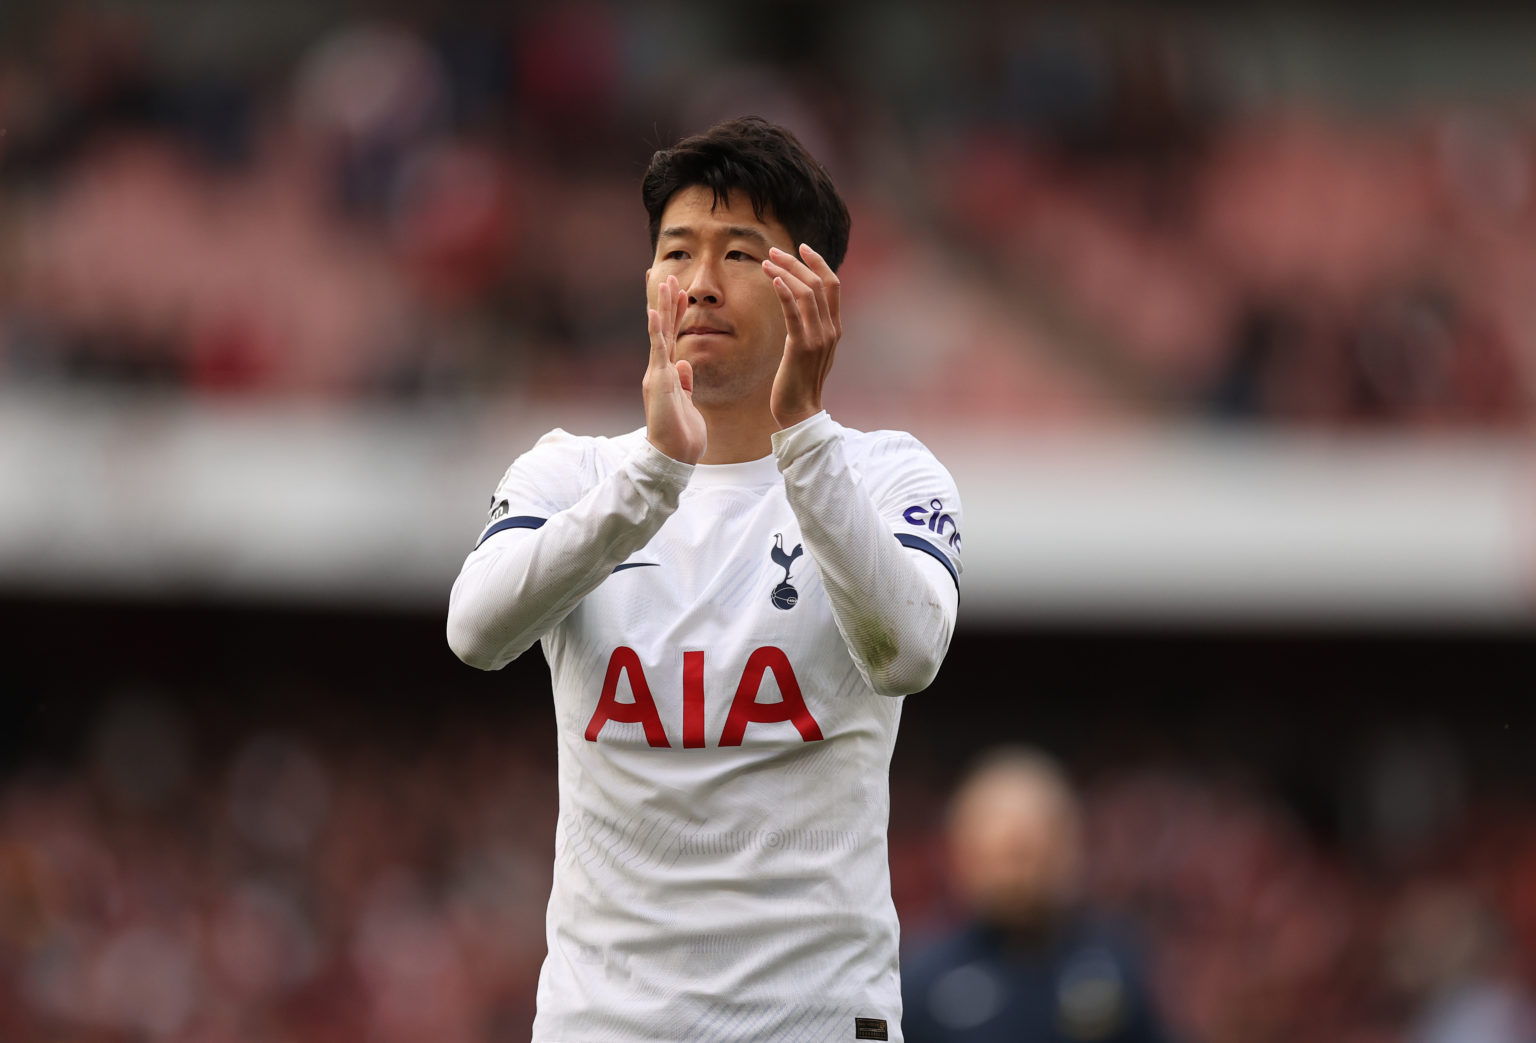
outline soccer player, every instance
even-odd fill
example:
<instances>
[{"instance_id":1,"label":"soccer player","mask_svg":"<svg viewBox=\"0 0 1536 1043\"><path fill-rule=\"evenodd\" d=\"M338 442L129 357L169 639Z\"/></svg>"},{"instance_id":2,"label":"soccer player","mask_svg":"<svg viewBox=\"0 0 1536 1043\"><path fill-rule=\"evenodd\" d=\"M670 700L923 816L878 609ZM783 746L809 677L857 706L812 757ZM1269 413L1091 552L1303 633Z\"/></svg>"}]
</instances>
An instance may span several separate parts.
<instances>
[{"instance_id":1,"label":"soccer player","mask_svg":"<svg viewBox=\"0 0 1536 1043\"><path fill-rule=\"evenodd\" d=\"M898 925L890 894L886 842L889 766L904 696L930 685L950 642L958 601L961 505L950 475L917 440L899 431L859 432L836 423L822 405L841 331L839 268L851 220L826 171L785 129L747 117L725 122L654 155L641 185L655 254L646 276L650 356L641 385L646 427L618 437L581 437L556 428L512 464L493 494L490 518L451 591L448 643L471 666L497 670L540 640L551 670L558 731L559 820L534 1040L570 1043L643 1040L900 1040Z\"/></svg>"}]
</instances>

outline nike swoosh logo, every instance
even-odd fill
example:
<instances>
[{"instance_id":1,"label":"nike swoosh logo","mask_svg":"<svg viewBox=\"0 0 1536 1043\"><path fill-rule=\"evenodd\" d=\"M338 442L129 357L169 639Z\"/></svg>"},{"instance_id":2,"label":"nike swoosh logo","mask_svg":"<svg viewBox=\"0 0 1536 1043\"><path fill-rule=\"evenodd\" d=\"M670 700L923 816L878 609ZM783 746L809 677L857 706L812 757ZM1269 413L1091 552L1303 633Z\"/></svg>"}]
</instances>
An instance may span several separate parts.
<instances>
[{"instance_id":1,"label":"nike swoosh logo","mask_svg":"<svg viewBox=\"0 0 1536 1043\"><path fill-rule=\"evenodd\" d=\"M615 567L612 571L615 572L638 567L654 566L659 568L659 563L653 562L635 562L631 563L624 563Z\"/></svg>"}]
</instances>

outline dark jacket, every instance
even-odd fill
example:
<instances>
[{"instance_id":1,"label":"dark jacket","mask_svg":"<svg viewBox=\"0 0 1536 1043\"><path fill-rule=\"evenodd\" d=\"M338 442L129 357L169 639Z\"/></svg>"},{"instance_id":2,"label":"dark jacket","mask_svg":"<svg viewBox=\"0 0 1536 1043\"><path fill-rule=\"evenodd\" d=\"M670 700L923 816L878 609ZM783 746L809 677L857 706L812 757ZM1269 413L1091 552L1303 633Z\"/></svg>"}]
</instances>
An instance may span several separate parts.
<instances>
[{"instance_id":1,"label":"dark jacket","mask_svg":"<svg viewBox=\"0 0 1536 1043\"><path fill-rule=\"evenodd\" d=\"M1142 961L1125 935L1099 920L1075 913L1035 933L1017 933L981 925L967 926L903 962L903 1032L907 1043L1165 1043L1169 1041L1151 999Z\"/></svg>"}]
</instances>

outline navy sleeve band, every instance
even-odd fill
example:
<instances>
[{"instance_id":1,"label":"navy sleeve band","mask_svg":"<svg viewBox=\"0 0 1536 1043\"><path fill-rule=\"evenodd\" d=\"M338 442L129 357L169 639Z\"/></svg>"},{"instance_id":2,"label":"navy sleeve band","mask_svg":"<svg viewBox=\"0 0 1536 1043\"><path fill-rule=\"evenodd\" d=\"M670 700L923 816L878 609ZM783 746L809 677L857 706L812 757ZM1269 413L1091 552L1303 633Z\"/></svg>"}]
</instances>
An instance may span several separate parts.
<instances>
[{"instance_id":1,"label":"navy sleeve band","mask_svg":"<svg viewBox=\"0 0 1536 1043\"><path fill-rule=\"evenodd\" d=\"M894 535L898 542L907 547L924 551L939 560L950 573L958 591L959 587L958 572L955 566L949 557L927 540L908 533L895 533Z\"/></svg>"},{"instance_id":2,"label":"navy sleeve band","mask_svg":"<svg viewBox=\"0 0 1536 1043\"><path fill-rule=\"evenodd\" d=\"M514 528L539 529L546 523L547 519L531 516L519 516L502 519L490 526L484 533L476 544L477 548L493 535L499 532ZM655 562L626 562L616 566L613 571L616 572L638 567L659 565Z\"/></svg>"},{"instance_id":3,"label":"navy sleeve band","mask_svg":"<svg viewBox=\"0 0 1536 1043\"><path fill-rule=\"evenodd\" d=\"M482 535L476 545L477 549L489 537L499 532L515 528L537 529L543 526L547 519L530 516L519 516L505 518L490 526Z\"/></svg>"}]
</instances>

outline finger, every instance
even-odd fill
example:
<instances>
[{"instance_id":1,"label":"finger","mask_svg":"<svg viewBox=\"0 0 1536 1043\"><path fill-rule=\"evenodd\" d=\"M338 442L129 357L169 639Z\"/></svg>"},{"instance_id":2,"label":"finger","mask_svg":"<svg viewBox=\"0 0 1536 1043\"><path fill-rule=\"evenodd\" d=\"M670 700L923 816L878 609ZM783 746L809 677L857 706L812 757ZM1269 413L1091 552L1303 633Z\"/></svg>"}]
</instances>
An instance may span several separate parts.
<instances>
[{"instance_id":1,"label":"finger","mask_svg":"<svg viewBox=\"0 0 1536 1043\"><path fill-rule=\"evenodd\" d=\"M670 361L668 348L662 331L663 321L661 314L655 309L647 309L647 329L649 337L649 345L648 372L654 373L666 367Z\"/></svg>"},{"instance_id":2,"label":"finger","mask_svg":"<svg viewBox=\"0 0 1536 1043\"><path fill-rule=\"evenodd\" d=\"M802 345L806 343L806 327L801 304L783 276L776 276L773 281L774 290L780 301L784 316L790 344Z\"/></svg>"},{"instance_id":3,"label":"finger","mask_svg":"<svg viewBox=\"0 0 1536 1043\"><path fill-rule=\"evenodd\" d=\"M693 376L691 364L688 360L681 360L674 363L682 390L686 393L691 394L693 390Z\"/></svg>"},{"instance_id":4,"label":"finger","mask_svg":"<svg viewBox=\"0 0 1536 1043\"><path fill-rule=\"evenodd\" d=\"M670 277L657 287L657 307L648 313L648 329L651 333L651 366L658 367L669 365L674 356L676 335L675 304L677 289L675 277ZM652 326L651 315L655 317Z\"/></svg>"},{"instance_id":5,"label":"finger","mask_svg":"<svg viewBox=\"0 0 1536 1043\"><path fill-rule=\"evenodd\" d=\"M840 280L826 260L806 242L800 245L800 253L806 264L819 275L825 288L830 320L834 330L840 336L841 331L840 310Z\"/></svg>"},{"instance_id":6,"label":"finger","mask_svg":"<svg viewBox=\"0 0 1536 1043\"><path fill-rule=\"evenodd\" d=\"M663 329L669 352L669 359L674 358L682 314L687 304L687 298L682 292L678 281L675 276L669 276L667 282L669 294L667 307L661 312L665 320Z\"/></svg>"},{"instance_id":7,"label":"finger","mask_svg":"<svg viewBox=\"0 0 1536 1043\"><path fill-rule=\"evenodd\" d=\"M650 352L649 365L653 370L669 362L668 348L664 331L665 327L663 316L667 313L670 303L667 298L668 291L666 285L662 284L657 289L657 307L647 309L647 328L650 340Z\"/></svg>"},{"instance_id":8,"label":"finger","mask_svg":"<svg viewBox=\"0 0 1536 1043\"><path fill-rule=\"evenodd\" d=\"M670 276L658 286L658 304L657 311L659 316L662 345L662 361L669 364L675 359L679 326L682 310L686 305L686 298L680 293L679 286L675 276Z\"/></svg>"},{"instance_id":9,"label":"finger","mask_svg":"<svg viewBox=\"0 0 1536 1043\"><path fill-rule=\"evenodd\" d=\"M774 264L778 274L788 277L792 290L798 284L809 290L814 312L808 317L816 327L830 335L833 328L832 316L822 277L799 259L777 248L771 248L769 263ZM797 296L801 296L797 288Z\"/></svg>"},{"instance_id":10,"label":"finger","mask_svg":"<svg viewBox=\"0 0 1536 1043\"><path fill-rule=\"evenodd\" d=\"M823 310L823 302L818 302L815 289L797 277L793 272L774 266L778 273L776 277L788 290L799 320L798 331L800 345L809 348L821 348L828 344L829 325Z\"/></svg>"},{"instance_id":11,"label":"finger","mask_svg":"<svg viewBox=\"0 0 1536 1043\"><path fill-rule=\"evenodd\" d=\"M681 292L680 285L677 281L675 276L669 276L669 281L672 287L674 298L674 309L671 325L671 340L675 349L678 334L688 305L688 296Z\"/></svg>"},{"instance_id":12,"label":"finger","mask_svg":"<svg viewBox=\"0 0 1536 1043\"><path fill-rule=\"evenodd\" d=\"M782 267L790 271L803 281L809 284L819 278L813 270L799 257L792 253L772 246L769 251L770 260Z\"/></svg>"}]
</instances>

